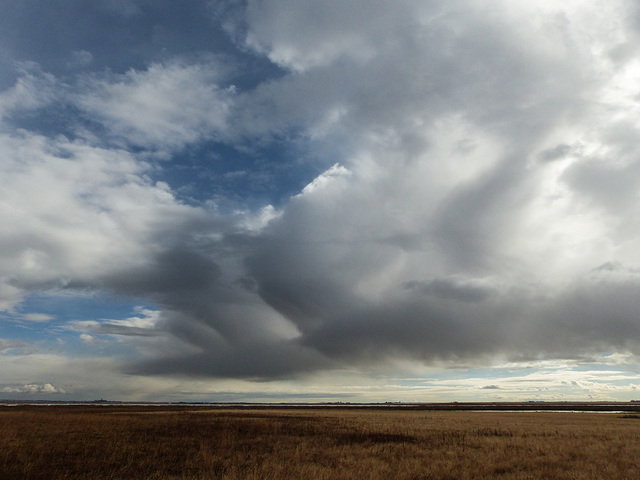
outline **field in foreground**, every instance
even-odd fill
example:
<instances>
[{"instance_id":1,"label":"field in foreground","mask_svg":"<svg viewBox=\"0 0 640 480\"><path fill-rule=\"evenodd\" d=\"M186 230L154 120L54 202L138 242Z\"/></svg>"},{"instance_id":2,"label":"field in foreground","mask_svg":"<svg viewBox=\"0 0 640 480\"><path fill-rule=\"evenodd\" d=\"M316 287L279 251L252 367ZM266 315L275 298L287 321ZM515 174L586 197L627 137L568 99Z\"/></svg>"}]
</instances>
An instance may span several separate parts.
<instances>
[{"instance_id":1,"label":"field in foreground","mask_svg":"<svg viewBox=\"0 0 640 480\"><path fill-rule=\"evenodd\" d=\"M330 479L473 479L490 478L513 479L623 479L640 478L640 419L635 415L583 413L522 412L446 412L358 409L225 409L182 407L154 407L20 406L0 408L0 478L4 480L23 479Z\"/></svg>"}]
</instances>

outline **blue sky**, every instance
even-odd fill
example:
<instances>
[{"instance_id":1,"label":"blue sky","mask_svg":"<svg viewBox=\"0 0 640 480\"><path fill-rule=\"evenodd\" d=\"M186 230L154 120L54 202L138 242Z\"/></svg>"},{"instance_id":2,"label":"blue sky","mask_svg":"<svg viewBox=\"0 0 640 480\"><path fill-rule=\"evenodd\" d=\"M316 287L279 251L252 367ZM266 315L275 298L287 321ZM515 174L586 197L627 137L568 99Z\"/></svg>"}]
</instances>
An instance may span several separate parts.
<instances>
[{"instance_id":1,"label":"blue sky","mask_svg":"<svg viewBox=\"0 0 640 480\"><path fill-rule=\"evenodd\" d=\"M340 401L632 400L640 398L639 238L640 11L634 1L428 1L160 0L26 0L1 6L0 27L0 398L80 400Z\"/></svg>"}]
</instances>

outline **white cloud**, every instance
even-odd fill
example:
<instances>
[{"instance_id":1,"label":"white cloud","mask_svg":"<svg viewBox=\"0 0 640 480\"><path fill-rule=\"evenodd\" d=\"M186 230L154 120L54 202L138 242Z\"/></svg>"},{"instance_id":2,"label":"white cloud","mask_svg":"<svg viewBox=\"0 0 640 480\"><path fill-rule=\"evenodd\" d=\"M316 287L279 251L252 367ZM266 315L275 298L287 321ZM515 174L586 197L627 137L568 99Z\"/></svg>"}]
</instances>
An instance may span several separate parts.
<instances>
[{"instance_id":1,"label":"white cloud","mask_svg":"<svg viewBox=\"0 0 640 480\"><path fill-rule=\"evenodd\" d=\"M3 254L0 260L0 301L6 310L20 301L24 292L42 288L61 288L73 283L92 282L110 272L145 263L154 253L154 247L173 238L174 232L161 239L161 231L172 232L178 224L193 221L202 215L199 210L178 204L164 186L152 184L144 175L148 166L124 151L103 149L81 142L68 140L62 137L52 140L26 132L20 132L15 135L0 135L0 145L3 188L0 200L0 220L4 227L0 244Z\"/></svg>"},{"instance_id":2,"label":"white cloud","mask_svg":"<svg viewBox=\"0 0 640 480\"><path fill-rule=\"evenodd\" d=\"M217 64L184 64L177 62L166 64L153 64L143 71L132 70L122 75L90 80L84 93L78 100L78 105L103 123L116 141L121 140L136 146L156 150L180 148L189 143L220 136L224 129L230 102L234 96L234 87L222 88L218 86L225 68Z\"/></svg>"},{"instance_id":3,"label":"white cloud","mask_svg":"<svg viewBox=\"0 0 640 480\"><path fill-rule=\"evenodd\" d=\"M17 65L17 70L19 75L15 83L10 89L0 92L0 120L7 118L14 113L33 110L49 105L57 98L57 93L55 77L52 75L41 71L38 65L32 63L27 62Z\"/></svg>"},{"instance_id":4,"label":"white cloud","mask_svg":"<svg viewBox=\"0 0 640 480\"><path fill-rule=\"evenodd\" d=\"M249 26L246 42L249 46L268 55L273 62L300 72L319 66L323 66L345 57L356 61L365 62L376 53L375 39L379 31L384 31L389 23L402 23L408 10L405 6L392 8L384 2L374 1L365 4L357 2L344 3L339 1L311 2L300 4L286 0L277 0L268 2L250 1L247 10L247 22ZM412 8L417 2L410 2Z\"/></svg>"},{"instance_id":5,"label":"white cloud","mask_svg":"<svg viewBox=\"0 0 640 480\"><path fill-rule=\"evenodd\" d=\"M329 183L341 177L347 177L352 173L347 169L337 164L336 164L317 177L310 183L303 188L300 195L308 195L316 191L327 187Z\"/></svg>"},{"instance_id":6,"label":"white cloud","mask_svg":"<svg viewBox=\"0 0 640 480\"><path fill-rule=\"evenodd\" d=\"M247 212L243 215L239 225L243 226L248 232L258 233L264 228L273 220L279 218L282 212L277 210L271 205L267 205L258 212L252 215L251 212Z\"/></svg>"},{"instance_id":7,"label":"white cloud","mask_svg":"<svg viewBox=\"0 0 640 480\"><path fill-rule=\"evenodd\" d=\"M21 316L24 320L31 322L47 322L54 319L55 317L49 314L37 313L32 312L34 313L28 313Z\"/></svg>"},{"instance_id":8,"label":"white cloud","mask_svg":"<svg viewBox=\"0 0 640 480\"><path fill-rule=\"evenodd\" d=\"M7 393L16 393L39 394L63 394L66 392L62 389L58 389L48 382L43 384L29 384L14 386L6 386L1 388L0 392Z\"/></svg>"},{"instance_id":9,"label":"white cloud","mask_svg":"<svg viewBox=\"0 0 640 480\"><path fill-rule=\"evenodd\" d=\"M94 337L90 335L86 334L82 334L81 333L80 338L84 343L89 344L93 344L99 341Z\"/></svg>"}]
</instances>

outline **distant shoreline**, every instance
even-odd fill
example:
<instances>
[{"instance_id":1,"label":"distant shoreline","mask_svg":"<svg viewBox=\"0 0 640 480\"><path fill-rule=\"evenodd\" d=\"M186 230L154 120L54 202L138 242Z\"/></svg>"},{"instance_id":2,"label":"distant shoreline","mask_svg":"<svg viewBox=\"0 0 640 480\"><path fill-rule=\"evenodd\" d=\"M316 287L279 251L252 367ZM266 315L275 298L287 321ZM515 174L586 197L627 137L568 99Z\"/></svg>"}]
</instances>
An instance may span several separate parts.
<instances>
[{"instance_id":1,"label":"distant shoreline","mask_svg":"<svg viewBox=\"0 0 640 480\"><path fill-rule=\"evenodd\" d=\"M0 400L0 408L7 407L32 406L44 407L49 406L62 406L107 407L111 406L122 407L206 408L223 409L318 409L325 408L407 410L442 411L516 411L581 412L608 412L615 413L636 412L640 413L640 401L619 402L561 401L495 402L452 402L430 403L414 402L410 403L396 402L372 403L344 402L277 402L271 403L263 402L136 402L99 400L91 401L10 400Z\"/></svg>"}]
</instances>

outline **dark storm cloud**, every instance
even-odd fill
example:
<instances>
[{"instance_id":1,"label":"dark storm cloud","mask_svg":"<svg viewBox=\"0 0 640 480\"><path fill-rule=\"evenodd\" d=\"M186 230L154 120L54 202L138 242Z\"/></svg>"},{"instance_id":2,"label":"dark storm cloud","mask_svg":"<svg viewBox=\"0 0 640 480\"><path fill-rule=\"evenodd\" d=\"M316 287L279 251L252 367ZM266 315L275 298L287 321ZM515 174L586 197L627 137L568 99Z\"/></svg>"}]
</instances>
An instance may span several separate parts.
<instances>
[{"instance_id":1,"label":"dark storm cloud","mask_svg":"<svg viewBox=\"0 0 640 480\"><path fill-rule=\"evenodd\" d=\"M579 98L598 89L597 76L573 59L584 47L567 41L567 24L541 17L546 29L561 43L533 45L523 32L515 31L512 17L492 17L470 8L409 7L432 20L402 31L383 44L373 35L374 23L360 17L346 37L329 35L339 26L321 23L306 41L294 42L296 29L307 21L304 12L285 1L251 5L248 43L297 75L262 86L238 99L247 130L256 134L286 131L292 125L307 124L313 133L320 123L331 134L345 124L366 160L348 159L353 176L331 174L288 204L282 215L255 237L243 265L259 298L297 327L299 335L282 343L302 346L346 366L402 356L425 361L465 362L498 356L575 356L608 348L626 348L619 340L633 333L634 315L614 293L589 277L562 287L541 285L536 274L555 267L558 250L571 247L544 245L544 221L535 216L540 202L555 197L546 193L546 169L566 156L583 160L582 148L569 137L548 145L546 137L564 128L564 122L589 110ZM561 177L574 192L605 187L589 180L590 172L579 161ZM435 135L443 118L460 118L461 131L450 152L438 149L443 140ZM280 29L265 28L274 12L287 5L289 22ZM598 297L600 308L585 316L575 295ZM575 275L584 276L604 258L587 253ZM609 335L605 315L610 307L615 333ZM440 163L450 165L449 176L438 176ZM621 279L631 298L637 287ZM377 3L370 8L381 16L386 7ZM473 171L475 161L485 162ZM549 248L548 259L539 256ZM295 373L296 361L287 367Z\"/></svg>"},{"instance_id":2,"label":"dark storm cloud","mask_svg":"<svg viewBox=\"0 0 640 480\"><path fill-rule=\"evenodd\" d=\"M522 205L530 196L530 177L525 170L521 158L508 157L501 161L487 173L469 184L455 188L441 204L434 223L434 231L439 247L455 270L466 271L492 269L491 262L497 261L501 251L498 247L500 242L509 237L509 230L515 222L514 217L518 215Z\"/></svg>"},{"instance_id":3,"label":"dark storm cloud","mask_svg":"<svg viewBox=\"0 0 640 480\"><path fill-rule=\"evenodd\" d=\"M220 275L220 268L208 258L195 252L186 250L180 247L176 249L164 251L151 261L148 266L133 268L129 271L120 271L112 277L105 278L105 283L109 285L109 289L116 289L123 293L129 294L133 296L151 293L161 295L169 294L179 296L189 292L212 289L217 279Z\"/></svg>"},{"instance_id":4,"label":"dark storm cloud","mask_svg":"<svg viewBox=\"0 0 640 480\"><path fill-rule=\"evenodd\" d=\"M533 314L527 323L521 327L521 335L522 351L535 356L535 346L550 354L561 357L571 352L575 355L596 353L609 350L638 352L638 340L640 333L640 323L638 318L636 305L640 289L640 276L623 268L622 271L596 271L553 299L533 301Z\"/></svg>"},{"instance_id":5,"label":"dark storm cloud","mask_svg":"<svg viewBox=\"0 0 640 480\"><path fill-rule=\"evenodd\" d=\"M427 295L432 295L438 297L455 299L470 302L479 302L485 299L496 291L492 286L481 281L468 281L462 278L454 278L443 278L435 279L429 282L412 281L408 282L404 285L408 289L423 293Z\"/></svg>"},{"instance_id":6,"label":"dark storm cloud","mask_svg":"<svg viewBox=\"0 0 640 480\"><path fill-rule=\"evenodd\" d=\"M335 368L337 364L315 351L290 342L277 341L271 342L267 340L259 343L231 347L227 345L207 343L205 351L180 356L168 355L156 360L136 363L128 368L128 372L133 374L154 375L163 374L198 377L238 378L256 380L290 379L320 370Z\"/></svg>"}]
</instances>

